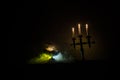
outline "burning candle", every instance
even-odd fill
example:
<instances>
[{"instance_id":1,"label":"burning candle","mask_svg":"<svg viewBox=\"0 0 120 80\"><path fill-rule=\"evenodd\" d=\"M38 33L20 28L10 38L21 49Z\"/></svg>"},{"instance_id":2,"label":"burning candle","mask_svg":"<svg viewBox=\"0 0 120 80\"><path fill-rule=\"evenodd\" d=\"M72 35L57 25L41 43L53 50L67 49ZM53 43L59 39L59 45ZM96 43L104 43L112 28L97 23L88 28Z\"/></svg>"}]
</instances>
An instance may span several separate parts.
<instances>
[{"instance_id":1,"label":"burning candle","mask_svg":"<svg viewBox=\"0 0 120 80\"><path fill-rule=\"evenodd\" d=\"M78 25L78 32L80 36L81 34L81 27L79 23Z\"/></svg>"},{"instance_id":2,"label":"burning candle","mask_svg":"<svg viewBox=\"0 0 120 80\"><path fill-rule=\"evenodd\" d=\"M75 35L75 30L73 26L72 28L72 37L76 36Z\"/></svg>"},{"instance_id":3,"label":"burning candle","mask_svg":"<svg viewBox=\"0 0 120 80\"><path fill-rule=\"evenodd\" d=\"M86 24L86 32L88 36L88 24Z\"/></svg>"}]
</instances>

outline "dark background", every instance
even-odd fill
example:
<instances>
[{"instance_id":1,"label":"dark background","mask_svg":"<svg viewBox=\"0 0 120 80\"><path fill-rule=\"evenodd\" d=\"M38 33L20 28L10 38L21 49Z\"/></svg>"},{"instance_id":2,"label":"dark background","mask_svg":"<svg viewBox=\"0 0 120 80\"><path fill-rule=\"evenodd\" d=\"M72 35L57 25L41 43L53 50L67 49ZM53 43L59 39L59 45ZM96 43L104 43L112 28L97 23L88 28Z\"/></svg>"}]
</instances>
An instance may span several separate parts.
<instances>
[{"instance_id":1,"label":"dark background","mask_svg":"<svg viewBox=\"0 0 120 80\"><path fill-rule=\"evenodd\" d=\"M12 27L9 34L9 38L8 42L9 42L8 48L13 53L8 55L11 55L12 59L10 62L14 63L14 59L16 64L18 60L20 63L24 63L27 58L29 58L35 54L40 46L41 45L47 42L52 42L58 45L60 46L58 47L63 47L64 44L70 44L71 42L71 28L80 22L81 23L84 25L84 24L88 23L90 27L91 34L95 40L97 40L96 46L92 49L96 50L95 54L99 54L98 55L96 58L98 58L102 59L103 56L106 59L110 59L111 55L110 52L111 54L112 46L111 48L112 42L111 44L113 34L114 34L112 26L113 22L113 16L114 6L113 8L114 3L110 2L94 1L95 2L85 1L45 1L39 2L26 1L22 2L17 2L13 9L14 9ZM106 54L104 55L99 55L100 54Z\"/></svg>"},{"instance_id":2,"label":"dark background","mask_svg":"<svg viewBox=\"0 0 120 80\"><path fill-rule=\"evenodd\" d=\"M49 65L49 67L45 65L42 65L35 67L32 68L33 72L42 67L44 67L45 71L50 71L49 73L53 72L53 68L54 69L56 73L58 69L61 72L65 72L66 74L71 71L75 73L81 71L82 76L81 77L84 78L83 76L88 75L89 75L91 79L92 75L92 71L96 77L93 78L99 79L97 78L109 77L105 74L107 74L112 71L111 67L113 64L115 60L116 63L118 59L115 54L119 53L119 47L117 47L118 43L117 42L119 41L118 38L119 27L114 25L119 23L118 21L117 23L118 13L115 11L118 11L118 4L116 4L112 1L60 1L41 1L37 2L33 1L25 1L23 2L16 2L11 9L12 15L11 13L12 22L12 26L9 31L8 36L8 63L10 64L21 64L17 66L17 67L24 66L22 64L26 63L25 61L32 57L36 53L38 48L43 44L46 42L52 41L61 47L66 43L68 44L71 43L71 27L75 25L76 23L80 22L84 24L88 23L89 25L90 23L91 31L91 35L93 35L95 40L97 40L97 44L94 47L95 53L101 54L99 53L103 54L101 55L96 56L96 61L92 62L87 61L86 64L79 63L82 65L78 66L77 64L64 66L65 65ZM31 72L29 65L23 67L25 67L25 75ZM105 63L104 61L99 61L99 59L105 59ZM116 41L116 44L112 43ZM72 74L69 73L71 76L72 78ZM86 74L85 72L90 72ZM64 71L62 70L67 69Z\"/></svg>"}]
</instances>

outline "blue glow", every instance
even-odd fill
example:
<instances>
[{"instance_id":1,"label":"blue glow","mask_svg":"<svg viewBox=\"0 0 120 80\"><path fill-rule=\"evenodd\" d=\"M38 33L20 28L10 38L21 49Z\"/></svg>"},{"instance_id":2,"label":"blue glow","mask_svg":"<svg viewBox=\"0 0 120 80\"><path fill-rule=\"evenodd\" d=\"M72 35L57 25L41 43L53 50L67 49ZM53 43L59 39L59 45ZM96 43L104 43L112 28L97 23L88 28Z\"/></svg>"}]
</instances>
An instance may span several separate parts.
<instances>
[{"instance_id":1,"label":"blue glow","mask_svg":"<svg viewBox=\"0 0 120 80\"><path fill-rule=\"evenodd\" d=\"M57 61L63 61L63 56L60 51L58 54L53 56L53 60L54 59Z\"/></svg>"}]
</instances>

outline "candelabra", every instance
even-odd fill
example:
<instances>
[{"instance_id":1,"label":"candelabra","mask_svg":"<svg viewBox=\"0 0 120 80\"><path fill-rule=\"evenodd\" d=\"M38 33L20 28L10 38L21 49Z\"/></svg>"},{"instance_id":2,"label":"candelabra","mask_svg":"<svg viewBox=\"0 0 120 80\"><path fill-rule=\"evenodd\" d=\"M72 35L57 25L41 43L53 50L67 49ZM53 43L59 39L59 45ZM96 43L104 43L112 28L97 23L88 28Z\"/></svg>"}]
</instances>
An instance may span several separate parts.
<instances>
[{"instance_id":1,"label":"candelabra","mask_svg":"<svg viewBox=\"0 0 120 80\"><path fill-rule=\"evenodd\" d=\"M78 29L79 33L81 33L76 37L74 35L74 28L72 28L73 35L72 39L73 43L72 44L75 50L76 46L77 45L81 46L80 47L80 52L82 56L82 61L86 60L85 59L83 46L84 44L88 44L89 48L91 48L91 44L95 44L95 41L91 41L91 37L88 32L88 25L86 25L86 29L87 35L86 37L87 41L85 42L83 42L82 37L83 39L83 34L82 36L81 31L80 24L78 24ZM78 37L79 38L79 42L77 43L76 42L76 38Z\"/></svg>"}]
</instances>

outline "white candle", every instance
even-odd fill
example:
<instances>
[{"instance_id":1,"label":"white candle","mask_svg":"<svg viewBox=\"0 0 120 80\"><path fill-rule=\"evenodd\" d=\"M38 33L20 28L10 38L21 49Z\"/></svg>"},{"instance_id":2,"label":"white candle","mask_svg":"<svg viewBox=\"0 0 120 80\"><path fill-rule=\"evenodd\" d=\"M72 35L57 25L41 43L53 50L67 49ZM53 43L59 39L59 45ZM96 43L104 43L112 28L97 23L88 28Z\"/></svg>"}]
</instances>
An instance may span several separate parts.
<instances>
[{"instance_id":1,"label":"white candle","mask_svg":"<svg viewBox=\"0 0 120 80\"><path fill-rule=\"evenodd\" d=\"M76 36L75 35L75 30L73 26L72 28L72 37Z\"/></svg>"},{"instance_id":2,"label":"white candle","mask_svg":"<svg viewBox=\"0 0 120 80\"><path fill-rule=\"evenodd\" d=\"M86 24L86 32L88 36L88 24Z\"/></svg>"},{"instance_id":3,"label":"white candle","mask_svg":"<svg viewBox=\"0 0 120 80\"><path fill-rule=\"evenodd\" d=\"M78 25L78 32L80 36L81 34L81 27L79 23Z\"/></svg>"}]
</instances>

